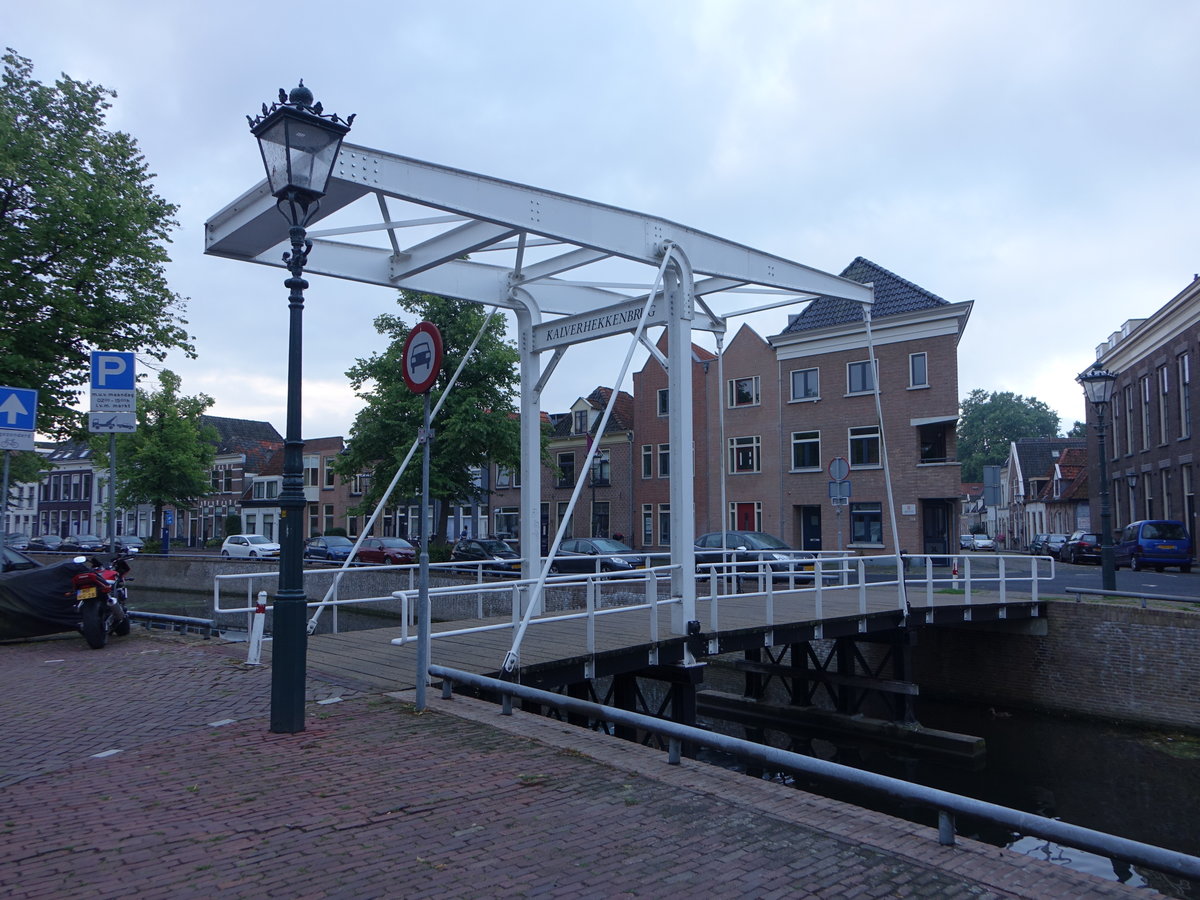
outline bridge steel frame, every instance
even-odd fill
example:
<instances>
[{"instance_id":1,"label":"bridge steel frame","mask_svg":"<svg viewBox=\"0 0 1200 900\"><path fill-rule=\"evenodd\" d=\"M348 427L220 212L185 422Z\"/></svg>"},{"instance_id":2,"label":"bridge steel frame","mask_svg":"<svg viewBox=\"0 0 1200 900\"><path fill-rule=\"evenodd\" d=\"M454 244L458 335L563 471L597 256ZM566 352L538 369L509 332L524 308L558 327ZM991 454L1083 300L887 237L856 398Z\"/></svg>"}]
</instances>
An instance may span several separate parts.
<instances>
[{"instance_id":1,"label":"bridge steel frame","mask_svg":"<svg viewBox=\"0 0 1200 900\"><path fill-rule=\"evenodd\" d=\"M671 593L681 601L671 629L680 635L697 631L694 571L694 524L691 365L670 362L690 359L693 328L723 334L727 316L829 296L871 306L873 288L655 216L353 144L343 144L326 195L309 223L313 249L305 272L395 289L408 289L504 308L515 313L520 356L522 481L520 538L524 578L536 578L540 543L540 393L570 346L614 334L633 333L669 370L671 560L678 565ZM205 254L282 268L288 233L264 178L205 222ZM643 332L646 326L666 327L669 357L664 360ZM633 268L635 277L622 281L605 280L614 264L623 272ZM528 600L528 610L536 613L545 572ZM520 632L504 668L515 667ZM745 307L739 292L755 293L753 307ZM683 664L697 662L687 644Z\"/></svg>"}]
</instances>

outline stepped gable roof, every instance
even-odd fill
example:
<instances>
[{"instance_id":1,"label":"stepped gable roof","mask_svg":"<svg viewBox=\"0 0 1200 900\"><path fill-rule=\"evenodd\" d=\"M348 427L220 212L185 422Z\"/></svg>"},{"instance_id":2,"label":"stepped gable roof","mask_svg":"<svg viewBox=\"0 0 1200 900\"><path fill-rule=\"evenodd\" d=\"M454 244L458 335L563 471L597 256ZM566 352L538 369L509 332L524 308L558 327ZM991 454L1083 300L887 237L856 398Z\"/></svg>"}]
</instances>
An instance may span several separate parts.
<instances>
[{"instance_id":1,"label":"stepped gable roof","mask_svg":"<svg viewBox=\"0 0 1200 900\"><path fill-rule=\"evenodd\" d=\"M213 427L217 432L217 454L242 454L245 458L245 468L250 471L260 471L272 454L282 446L283 438L269 422L205 415L200 418L201 424Z\"/></svg>"},{"instance_id":2,"label":"stepped gable roof","mask_svg":"<svg viewBox=\"0 0 1200 900\"><path fill-rule=\"evenodd\" d=\"M840 273L842 277L864 284L873 282L874 290L873 320L914 311L949 305L949 302L859 255ZM782 334L795 333L863 321L861 304L853 301L825 296L820 296L809 304L804 311L792 317Z\"/></svg>"}]
</instances>

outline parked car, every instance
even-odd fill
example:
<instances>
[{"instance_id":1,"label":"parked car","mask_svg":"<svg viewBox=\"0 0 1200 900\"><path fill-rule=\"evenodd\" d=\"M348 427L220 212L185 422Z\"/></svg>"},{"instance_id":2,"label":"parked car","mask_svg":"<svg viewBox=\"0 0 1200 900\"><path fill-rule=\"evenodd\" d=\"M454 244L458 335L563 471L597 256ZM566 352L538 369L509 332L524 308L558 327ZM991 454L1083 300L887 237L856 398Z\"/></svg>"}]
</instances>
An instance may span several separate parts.
<instances>
[{"instance_id":1,"label":"parked car","mask_svg":"<svg viewBox=\"0 0 1200 900\"><path fill-rule=\"evenodd\" d=\"M39 568L42 564L11 546L0 543L0 571L5 572Z\"/></svg>"},{"instance_id":2,"label":"parked car","mask_svg":"<svg viewBox=\"0 0 1200 900\"><path fill-rule=\"evenodd\" d=\"M415 561L417 554L416 547L407 540L397 537L369 537L364 539L360 545L355 557L355 562L378 565L390 565L409 564Z\"/></svg>"},{"instance_id":3,"label":"parked car","mask_svg":"<svg viewBox=\"0 0 1200 900\"><path fill-rule=\"evenodd\" d=\"M108 541L101 539L98 535L84 533L71 535L61 543L59 550L67 552L95 552L108 550Z\"/></svg>"},{"instance_id":4,"label":"parked car","mask_svg":"<svg viewBox=\"0 0 1200 900\"><path fill-rule=\"evenodd\" d=\"M253 534L229 535L222 544L220 553L221 557L246 558L278 558L280 551L280 545L261 535Z\"/></svg>"},{"instance_id":5,"label":"parked car","mask_svg":"<svg viewBox=\"0 0 1200 900\"><path fill-rule=\"evenodd\" d=\"M764 532L750 531L731 531L704 534L697 538L695 546L697 569L704 575L715 566L728 565L728 571L735 571L751 577L760 573L765 565L769 567L775 580L797 577L812 580L815 558L812 554L794 550L776 536Z\"/></svg>"},{"instance_id":6,"label":"parked car","mask_svg":"<svg viewBox=\"0 0 1200 900\"><path fill-rule=\"evenodd\" d=\"M1068 536L1060 533L1042 533L1034 536L1027 549L1031 555L1051 556L1057 558L1060 551Z\"/></svg>"},{"instance_id":7,"label":"parked car","mask_svg":"<svg viewBox=\"0 0 1200 900\"><path fill-rule=\"evenodd\" d=\"M451 560L457 562L472 563L472 569L482 564L483 570L493 572L519 572L521 568L521 557L508 544L500 540L467 538L457 541L451 552Z\"/></svg>"},{"instance_id":8,"label":"parked car","mask_svg":"<svg viewBox=\"0 0 1200 900\"><path fill-rule=\"evenodd\" d=\"M1191 571L1193 547L1191 536L1182 522L1173 520L1141 520L1128 525L1122 530L1114 550L1115 566L1127 565L1136 572L1152 565L1160 573L1167 566L1178 566L1181 572L1187 573Z\"/></svg>"},{"instance_id":9,"label":"parked car","mask_svg":"<svg viewBox=\"0 0 1200 900\"><path fill-rule=\"evenodd\" d=\"M18 532L11 532L4 535L3 544L16 550L21 551L28 550L30 539L28 533Z\"/></svg>"},{"instance_id":10,"label":"parked car","mask_svg":"<svg viewBox=\"0 0 1200 900\"><path fill-rule=\"evenodd\" d=\"M1059 552L1059 559L1064 562L1075 563L1089 561L1100 564L1100 539L1099 534L1081 531L1075 531L1065 542Z\"/></svg>"},{"instance_id":11,"label":"parked car","mask_svg":"<svg viewBox=\"0 0 1200 900\"><path fill-rule=\"evenodd\" d=\"M973 549L974 534L962 534L960 537L960 550L969 550Z\"/></svg>"},{"instance_id":12,"label":"parked car","mask_svg":"<svg viewBox=\"0 0 1200 900\"><path fill-rule=\"evenodd\" d=\"M972 536L972 550L981 551L996 551L996 546L994 540L985 534L976 534Z\"/></svg>"},{"instance_id":13,"label":"parked car","mask_svg":"<svg viewBox=\"0 0 1200 900\"><path fill-rule=\"evenodd\" d=\"M31 551L50 552L60 550L63 540L60 536L52 534L38 536L30 539L28 549Z\"/></svg>"},{"instance_id":14,"label":"parked car","mask_svg":"<svg viewBox=\"0 0 1200 900\"><path fill-rule=\"evenodd\" d=\"M303 558L336 562L345 561L349 556L353 548L353 542L344 536L332 535L312 537L306 540L303 551Z\"/></svg>"},{"instance_id":15,"label":"parked car","mask_svg":"<svg viewBox=\"0 0 1200 900\"><path fill-rule=\"evenodd\" d=\"M135 535L118 535L116 538L116 550L121 553L136 553L141 552L144 548L144 541L139 537Z\"/></svg>"},{"instance_id":16,"label":"parked car","mask_svg":"<svg viewBox=\"0 0 1200 900\"><path fill-rule=\"evenodd\" d=\"M644 557L636 554L626 543L609 538L576 538L563 541L549 569L550 574L585 572L628 572L646 565Z\"/></svg>"}]
</instances>

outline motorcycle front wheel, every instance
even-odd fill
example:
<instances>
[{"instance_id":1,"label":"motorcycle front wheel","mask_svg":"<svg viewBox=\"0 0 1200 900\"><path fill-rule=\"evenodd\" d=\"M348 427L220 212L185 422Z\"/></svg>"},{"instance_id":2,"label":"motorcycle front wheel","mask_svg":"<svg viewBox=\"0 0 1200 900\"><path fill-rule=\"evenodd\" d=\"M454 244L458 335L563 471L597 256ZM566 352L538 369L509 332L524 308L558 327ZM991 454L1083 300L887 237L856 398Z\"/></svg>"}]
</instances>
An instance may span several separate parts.
<instances>
[{"instance_id":1,"label":"motorcycle front wheel","mask_svg":"<svg viewBox=\"0 0 1200 900\"><path fill-rule=\"evenodd\" d=\"M91 649L100 649L106 646L108 632L106 611L102 603L98 602L84 603L82 610L82 633Z\"/></svg>"}]
</instances>

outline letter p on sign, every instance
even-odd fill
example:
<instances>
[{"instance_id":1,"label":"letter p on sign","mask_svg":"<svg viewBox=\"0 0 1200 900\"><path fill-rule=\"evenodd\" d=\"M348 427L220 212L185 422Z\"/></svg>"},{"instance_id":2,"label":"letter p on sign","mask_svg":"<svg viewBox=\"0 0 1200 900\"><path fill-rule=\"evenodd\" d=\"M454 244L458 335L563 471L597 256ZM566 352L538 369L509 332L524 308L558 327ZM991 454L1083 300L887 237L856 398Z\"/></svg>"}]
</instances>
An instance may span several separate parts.
<instances>
[{"instance_id":1,"label":"letter p on sign","mask_svg":"<svg viewBox=\"0 0 1200 900\"><path fill-rule=\"evenodd\" d=\"M135 353L93 351L91 355L91 389L96 390L127 390L131 391L135 389Z\"/></svg>"}]
</instances>

